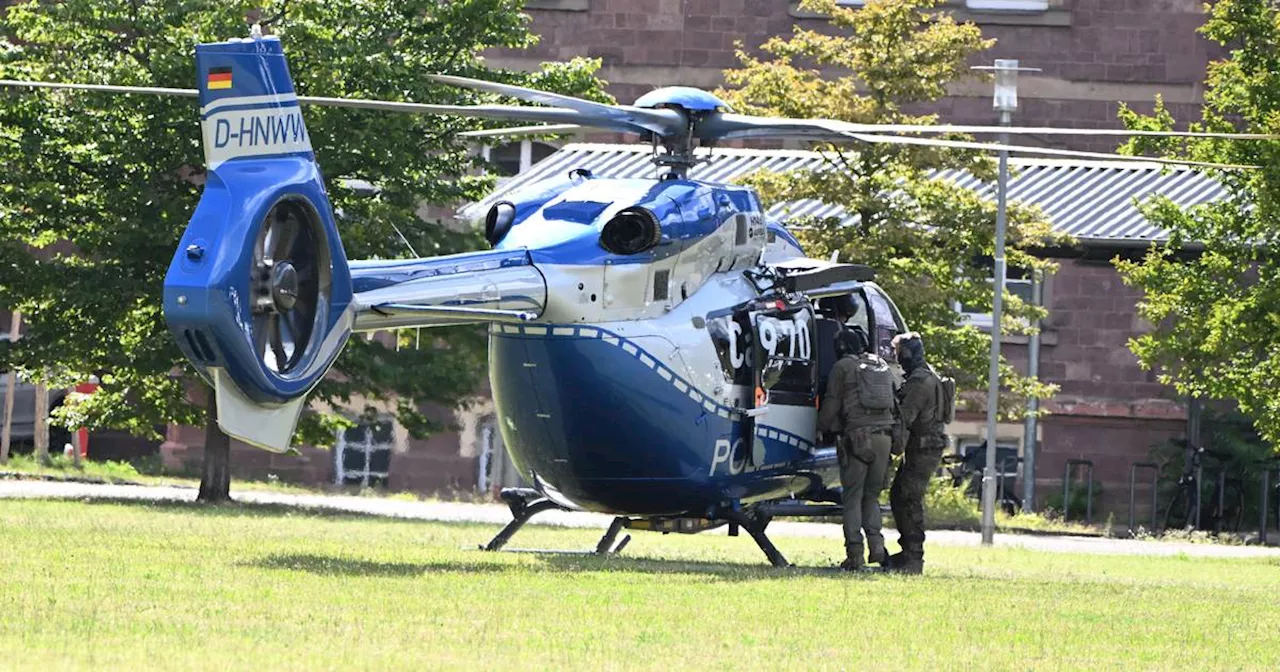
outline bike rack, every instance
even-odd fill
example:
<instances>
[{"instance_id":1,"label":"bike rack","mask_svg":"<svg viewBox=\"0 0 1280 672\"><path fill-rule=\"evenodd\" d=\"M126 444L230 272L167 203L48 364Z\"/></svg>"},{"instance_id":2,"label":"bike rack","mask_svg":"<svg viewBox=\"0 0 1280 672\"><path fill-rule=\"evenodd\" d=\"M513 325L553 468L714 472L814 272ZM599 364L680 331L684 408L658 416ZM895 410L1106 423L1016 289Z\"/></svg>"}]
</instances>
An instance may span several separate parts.
<instances>
[{"instance_id":1,"label":"bike rack","mask_svg":"<svg viewBox=\"0 0 1280 672\"><path fill-rule=\"evenodd\" d=\"M1002 460L998 466L997 483L997 494L996 496L997 506L1004 501L1005 490L1004 485L1005 481L1004 474L1008 472L1008 466L1012 463L1016 481L1018 465L1023 462L1023 458L1018 456L1010 456Z\"/></svg>"},{"instance_id":2,"label":"bike rack","mask_svg":"<svg viewBox=\"0 0 1280 672\"><path fill-rule=\"evenodd\" d=\"M1226 468L1221 468L1216 471L1217 491L1217 496L1218 500L1216 509L1215 510L1213 535L1218 536L1221 534L1223 523L1222 519L1224 514L1225 506L1226 472Z\"/></svg>"},{"instance_id":3,"label":"bike rack","mask_svg":"<svg viewBox=\"0 0 1280 672\"><path fill-rule=\"evenodd\" d=\"M1129 519L1128 530L1131 537L1136 535L1136 486L1137 474L1140 469L1151 469L1151 522L1150 531L1156 533L1158 517L1158 487L1159 465L1149 462L1136 462L1131 465L1129 484Z\"/></svg>"},{"instance_id":4,"label":"bike rack","mask_svg":"<svg viewBox=\"0 0 1280 672\"><path fill-rule=\"evenodd\" d=\"M1063 521L1067 520L1069 513L1071 474L1074 466L1086 466L1087 491L1086 508L1086 524L1092 524L1093 466L1092 460L1078 459L1070 459L1065 461L1063 484Z\"/></svg>"},{"instance_id":5,"label":"bike rack","mask_svg":"<svg viewBox=\"0 0 1280 672\"><path fill-rule=\"evenodd\" d=\"M1280 481L1280 466L1263 468L1261 476L1261 487L1259 505L1260 514L1259 527L1259 544L1267 545L1267 522L1271 507L1269 499L1271 487L1271 478L1274 473L1277 477L1277 481ZM1280 532L1280 510L1277 514L1277 531Z\"/></svg>"}]
</instances>

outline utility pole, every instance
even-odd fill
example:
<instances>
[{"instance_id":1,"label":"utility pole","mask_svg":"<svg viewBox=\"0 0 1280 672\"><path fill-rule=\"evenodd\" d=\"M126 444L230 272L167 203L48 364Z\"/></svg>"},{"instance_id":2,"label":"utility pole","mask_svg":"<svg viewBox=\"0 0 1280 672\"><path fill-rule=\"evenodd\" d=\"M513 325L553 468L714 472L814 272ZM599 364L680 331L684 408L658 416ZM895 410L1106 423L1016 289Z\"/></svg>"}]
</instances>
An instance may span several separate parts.
<instances>
[{"instance_id":1,"label":"utility pole","mask_svg":"<svg viewBox=\"0 0 1280 672\"><path fill-rule=\"evenodd\" d=\"M997 432L999 389L999 371L1002 323L1003 296L1006 278L1005 244L1006 230L1006 204L1008 173L1008 151L1003 149L999 151L999 167L993 283L993 297L990 334L991 338L987 408L987 449L982 481L982 545L989 546L994 542L995 519ZM995 70L995 79L993 108L1000 113L1000 126L1007 127L1011 125L1013 112L1017 109L1017 72L1024 70L1037 70L1020 68L1017 60L996 60L994 67L978 66L973 69ZM1008 133L1000 133L1001 145L1008 145Z\"/></svg>"},{"instance_id":2,"label":"utility pole","mask_svg":"<svg viewBox=\"0 0 1280 672\"><path fill-rule=\"evenodd\" d=\"M1037 397L1031 396L1027 402L1027 413L1024 425L1023 495L1022 500L1022 511L1033 512L1035 508L1035 464L1038 447L1037 440L1037 416L1039 405ZM1040 353L1040 323L1038 319L1033 325L1034 329L1029 339L1028 352L1028 377L1038 380ZM1037 309L1043 306L1043 278L1038 270L1032 276L1032 302Z\"/></svg>"}]
</instances>

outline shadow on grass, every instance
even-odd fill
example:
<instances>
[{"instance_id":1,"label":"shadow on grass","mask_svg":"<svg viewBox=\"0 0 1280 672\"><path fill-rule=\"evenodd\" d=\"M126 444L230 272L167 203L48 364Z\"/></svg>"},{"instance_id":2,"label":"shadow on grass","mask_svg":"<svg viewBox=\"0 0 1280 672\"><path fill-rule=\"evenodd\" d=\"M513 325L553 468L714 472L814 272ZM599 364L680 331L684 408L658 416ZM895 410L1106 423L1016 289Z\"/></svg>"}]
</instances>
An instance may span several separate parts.
<instances>
[{"instance_id":1,"label":"shadow on grass","mask_svg":"<svg viewBox=\"0 0 1280 672\"><path fill-rule=\"evenodd\" d=\"M846 580L867 580L876 578L875 574L850 574L826 568L777 568L762 564L698 561L673 559L604 557L578 554L563 554L552 551L540 551L535 554L541 564L531 565L465 559L417 563L409 562L385 562L347 557L304 553L274 554L241 564L253 568L304 572L324 576L373 577L413 577L431 574L478 574L544 572L569 575L590 572L631 573L661 575L702 575L711 580L733 582L780 580L801 576L823 577Z\"/></svg>"},{"instance_id":2,"label":"shadow on grass","mask_svg":"<svg viewBox=\"0 0 1280 672\"><path fill-rule=\"evenodd\" d=\"M304 517L357 520L375 520L393 523L436 523L428 519L391 516L381 513L356 511L322 506L311 506L295 504L259 502L240 502L236 501L214 504L185 500L155 500L128 498L103 498L96 497L83 499L43 500L48 501L76 501L88 505L132 506L152 510L188 513L207 516L250 517ZM486 523L473 523L480 526ZM450 524L448 520L441 524Z\"/></svg>"},{"instance_id":3,"label":"shadow on grass","mask_svg":"<svg viewBox=\"0 0 1280 672\"><path fill-rule=\"evenodd\" d=\"M718 580L735 582L769 580L783 580L802 576L857 580L873 579L878 577L875 573L855 574L840 571L834 567L812 567L808 566L774 567L762 560L758 563L752 562L720 562L643 557L631 558L615 556L570 555L549 553L540 555L540 559L546 567L567 573L589 571L655 574L697 574Z\"/></svg>"},{"instance_id":4,"label":"shadow on grass","mask_svg":"<svg viewBox=\"0 0 1280 672\"><path fill-rule=\"evenodd\" d=\"M432 573L495 573L512 570L512 566L499 563L481 562L429 562L425 563L385 562L344 557L301 553L269 555L251 562L241 563L245 566L267 569L298 571L325 576L384 577L409 577Z\"/></svg>"},{"instance_id":5,"label":"shadow on grass","mask_svg":"<svg viewBox=\"0 0 1280 672\"><path fill-rule=\"evenodd\" d=\"M714 579L732 581L774 580L800 576L817 576L848 580L875 579L877 574L851 575L831 568L806 566L783 568L772 567L761 557L758 561L718 562L621 555L598 556L565 549L517 551L537 557L541 562L540 569L566 573L599 571L656 574L702 574ZM473 528L477 530L477 543L484 543L497 528L494 524L465 521L443 521L387 516L383 514L276 503L230 502L216 505L191 501L169 500L144 500L125 498L93 498L78 501L88 505L130 506L160 512L187 513L200 516L310 518L333 520L377 521L389 524L425 524ZM480 573L529 570L531 566L479 561L465 561L429 563L383 563L336 556L290 554L269 556L246 564L260 568L283 569L329 575L370 576L414 576L434 572L467 572ZM633 539L635 551L643 553L644 534Z\"/></svg>"}]
</instances>

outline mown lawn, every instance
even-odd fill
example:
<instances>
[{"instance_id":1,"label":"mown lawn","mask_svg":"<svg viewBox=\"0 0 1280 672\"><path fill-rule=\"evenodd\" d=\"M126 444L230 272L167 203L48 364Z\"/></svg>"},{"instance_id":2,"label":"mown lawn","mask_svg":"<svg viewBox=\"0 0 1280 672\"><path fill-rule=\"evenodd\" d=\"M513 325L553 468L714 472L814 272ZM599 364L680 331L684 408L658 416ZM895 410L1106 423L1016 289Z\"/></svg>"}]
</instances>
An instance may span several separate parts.
<instances>
[{"instance_id":1,"label":"mown lawn","mask_svg":"<svg viewBox=\"0 0 1280 672\"><path fill-rule=\"evenodd\" d=\"M847 576L814 569L768 569L748 537L636 534L621 558L483 553L475 550L496 528L378 519L261 507L0 501L0 669L320 670L325 669L859 669L1280 669L1280 562L1058 555L1008 549L932 548L925 577ZM572 548L593 546L598 532L530 527L512 545ZM794 562L812 567L833 563L839 550L828 540L781 538L776 541Z\"/></svg>"}]
</instances>

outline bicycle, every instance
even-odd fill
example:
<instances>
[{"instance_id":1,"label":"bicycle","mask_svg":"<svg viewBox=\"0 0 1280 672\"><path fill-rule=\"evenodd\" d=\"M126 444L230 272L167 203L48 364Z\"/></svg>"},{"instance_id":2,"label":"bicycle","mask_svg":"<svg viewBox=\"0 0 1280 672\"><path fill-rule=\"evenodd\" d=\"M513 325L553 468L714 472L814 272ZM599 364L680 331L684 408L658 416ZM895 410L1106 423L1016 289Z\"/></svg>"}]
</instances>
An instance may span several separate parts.
<instances>
[{"instance_id":1,"label":"bicycle","mask_svg":"<svg viewBox=\"0 0 1280 672\"><path fill-rule=\"evenodd\" d=\"M1245 505L1244 488L1240 478L1227 478L1227 468L1235 461L1232 455L1200 446L1188 445L1185 451L1183 471L1176 484L1176 490L1165 512L1163 530L1182 529L1186 530L1211 528L1216 536L1223 531L1238 532L1243 520ZM1203 499L1203 460L1205 456L1216 459L1219 464L1207 511Z\"/></svg>"},{"instance_id":2,"label":"bicycle","mask_svg":"<svg viewBox=\"0 0 1280 672\"><path fill-rule=\"evenodd\" d=\"M942 461L944 470L950 475L953 487L964 487L966 495L981 501L982 478L986 462L986 443L965 455L955 454L945 455ZM1021 510L1021 502L1011 484L1005 488L1007 479L1003 474L1008 472L1008 465L1013 464L1016 471L1016 464L1021 463L1021 458L1009 456L997 466L997 501L1007 515L1014 515Z\"/></svg>"}]
</instances>

